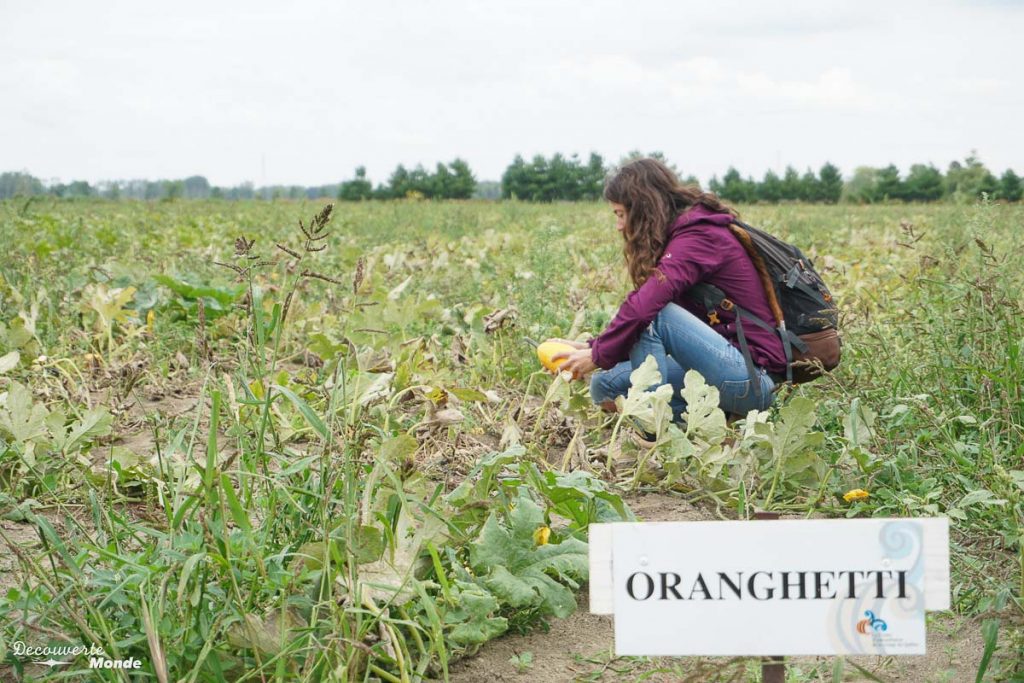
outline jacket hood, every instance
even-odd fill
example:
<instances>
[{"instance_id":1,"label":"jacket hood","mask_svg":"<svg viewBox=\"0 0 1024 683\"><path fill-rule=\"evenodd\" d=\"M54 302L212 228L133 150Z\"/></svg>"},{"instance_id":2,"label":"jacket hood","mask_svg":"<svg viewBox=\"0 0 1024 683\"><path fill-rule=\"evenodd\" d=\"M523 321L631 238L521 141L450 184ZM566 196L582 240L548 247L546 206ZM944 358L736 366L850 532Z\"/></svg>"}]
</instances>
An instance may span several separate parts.
<instances>
[{"instance_id":1,"label":"jacket hood","mask_svg":"<svg viewBox=\"0 0 1024 683\"><path fill-rule=\"evenodd\" d=\"M707 207L702 204L697 204L679 215L670 230L669 239L673 238L683 230L698 223L708 223L720 226L727 226L736 220L731 214L716 211Z\"/></svg>"}]
</instances>

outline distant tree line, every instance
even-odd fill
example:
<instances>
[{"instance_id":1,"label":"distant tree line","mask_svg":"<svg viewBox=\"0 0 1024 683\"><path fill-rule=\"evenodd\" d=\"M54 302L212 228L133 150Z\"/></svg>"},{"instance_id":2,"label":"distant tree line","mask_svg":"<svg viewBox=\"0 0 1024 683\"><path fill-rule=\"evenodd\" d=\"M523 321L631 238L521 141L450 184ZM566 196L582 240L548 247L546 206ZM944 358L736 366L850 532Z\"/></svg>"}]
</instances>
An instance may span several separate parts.
<instances>
[{"instance_id":1,"label":"distant tree line","mask_svg":"<svg viewBox=\"0 0 1024 683\"><path fill-rule=\"evenodd\" d=\"M506 199L513 198L530 201L548 202L557 200L572 201L598 199L602 197L605 180L612 169L606 165L601 155L592 152L584 165L576 154L567 158L557 152L549 159L537 154L528 163L518 154L510 166L506 168L501 180L501 197ZM677 170L660 152L644 153L634 150L618 161L621 165L637 158L652 157L664 162L685 182L697 184L696 177L682 177Z\"/></svg>"},{"instance_id":2,"label":"distant tree line","mask_svg":"<svg viewBox=\"0 0 1024 683\"><path fill-rule=\"evenodd\" d=\"M161 200L166 199L196 199L219 198L236 200L240 199L311 198L337 196L339 184L316 187L290 186L272 186L255 188L250 181L233 187L212 187L204 176L196 176L175 180L147 180L105 181L92 185L85 181L75 181L67 184L55 183L46 186L38 179L26 173L0 173L0 199L18 196L50 195L62 198L74 198L97 197L111 199Z\"/></svg>"},{"instance_id":3,"label":"distant tree line","mask_svg":"<svg viewBox=\"0 0 1024 683\"><path fill-rule=\"evenodd\" d=\"M501 178L501 198L513 197L530 201L581 200L593 200L601 197L607 172L603 159L599 154L591 153L587 163L583 164L576 154L568 158L556 153L550 159L538 154L528 163L518 154Z\"/></svg>"},{"instance_id":4,"label":"distant tree line","mask_svg":"<svg viewBox=\"0 0 1024 683\"><path fill-rule=\"evenodd\" d=\"M366 169L362 166L357 168L353 179L338 183L319 186L279 185L256 187L249 181L233 187L213 187L204 176L194 176L178 180L155 180L106 181L92 185L85 181L75 181L69 184L53 183L47 186L41 180L23 172L0 173L0 199L18 196L50 195L62 198L98 197L112 199L162 200L167 199L271 199L334 198L350 201L370 199L421 198L434 199L469 199L478 192L478 183L467 162L458 158L447 164L438 163L432 173L419 165L410 170L399 164L386 183L374 186L366 176ZM497 198L492 188L484 188L490 190L488 198Z\"/></svg>"},{"instance_id":5,"label":"distant tree line","mask_svg":"<svg viewBox=\"0 0 1024 683\"><path fill-rule=\"evenodd\" d=\"M997 199L1014 202L1021 200L1024 195L1022 180L1012 169L1008 169L998 178L990 171L972 154L963 162L953 161L944 175L933 166L918 164L912 166L906 177L902 177L897 168L893 164L883 168L858 167L844 187L845 199L856 202L869 203L888 200L919 201L925 202L945 199L962 200L972 200L984 195Z\"/></svg>"},{"instance_id":6,"label":"distant tree line","mask_svg":"<svg viewBox=\"0 0 1024 683\"><path fill-rule=\"evenodd\" d=\"M752 203L757 202L774 203L789 201L837 203L842 196L844 185L842 176L838 168L827 162L816 174L809 169L802 174L792 167L788 167L781 177L770 169L761 181L742 177L736 169L730 167L720 181L716 175L709 181L708 189L729 201L739 203Z\"/></svg>"},{"instance_id":7,"label":"distant tree line","mask_svg":"<svg viewBox=\"0 0 1024 683\"><path fill-rule=\"evenodd\" d=\"M366 169L362 165L355 170L355 178L341 183L337 197L342 200L355 201L370 199L390 199L413 198L442 199L470 199L477 189L477 182L467 162L457 158L448 164L438 163L433 172L427 171L421 164L410 170L400 164L389 177L387 184L378 184L375 188L366 177Z\"/></svg>"},{"instance_id":8,"label":"distant tree line","mask_svg":"<svg viewBox=\"0 0 1024 683\"><path fill-rule=\"evenodd\" d=\"M876 203L890 201L932 202L941 200L972 201L987 196L993 199L1013 202L1020 201L1024 192L1023 180L1010 168L998 179L973 154L963 162L953 161L945 174L932 165L914 164L905 178L894 164L882 168L858 167L851 178L844 181L838 168L827 162L816 174L809 169L802 175L789 166L781 177L769 170L761 181L743 178L731 167L721 180L712 177L708 188L725 199L739 203L795 201L833 203L840 201L855 203Z\"/></svg>"},{"instance_id":9,"label":"distant tree line","mask_svg":"<svg viewBox=\"0 0 1024 683\"><path fill-rule=\"evenodd\" d=\"M743 176L732 167L720 178L716 176L710 179L707 189L728 201L738 203L768 203L791 202L834 203L845 201L857 203L875 203L889 201L975 200L984 195L997 200L1020 201L1024 192L1021 178L1010 168L998 179L972 154L964 162L954 161L944 174L932 165L914 164L905 178L893 164L883 168L858 167L850 179L845 181L839 168L828 162L816 172L808 168L803 174L790 166L780 175L770 170L759 180ZM518 155L502 176L501 197L534 201L575 200L600 198L608 171L600 155L592 154L586 165L575 156L568 158L556 154L549 159L536 155L529 163ZM641 156L651 156L665 162L686 183L700 185L695 176L682 174L658 152L643 154L635 150L619 161L619 166Z\"/></svg>"},{"instance_id":10,"label":"distant tree line","mask_svg":"<svg viewBox=\"0 0 1024 683\"><path fill-rule=\"evenodd\" d=\"M585 163L575 154L568 157L556 153L549 158L538 154L528 161L518 154L504 172L500 181L477 181L467 162L458 158L449 163L438 163L432 172L419 165L411 169L399 164L384 183L372 184L363 166L356 168L353 179L321 186L279 185L256 187L249 181L233 187L215 187L200 175L178 180L156 180L107 181L92 185L84 181L47 184L25 172L0 173L0 199L18 196L49 195L64 198L101 197L111 199L161 200L166 199L295 199L336 198L344 201L381 200L412 198L436 199L501 198L544 202L600 199L610 169L600 154L591 153ZM819 202L874 203L892 201L973 201L983 196L1015 203L1024 197L1024 181L1010 168L997 178L972 152L963 162L953 161L944 173L932 165L914 164L904 176L895 165L856 168L847 179L835 165L826 162L817 172L807 168L802 174L790 166L780 175L769 169L760 180L743 176L734 168L729 168L721 178L712 176L706 188L733 203ZM643 156L652 156L667 163L685 183L699 184L695 176L682 174L658 152L643 154L635 150L619 160L618 165Z\"/></svg>"}]
</instances>

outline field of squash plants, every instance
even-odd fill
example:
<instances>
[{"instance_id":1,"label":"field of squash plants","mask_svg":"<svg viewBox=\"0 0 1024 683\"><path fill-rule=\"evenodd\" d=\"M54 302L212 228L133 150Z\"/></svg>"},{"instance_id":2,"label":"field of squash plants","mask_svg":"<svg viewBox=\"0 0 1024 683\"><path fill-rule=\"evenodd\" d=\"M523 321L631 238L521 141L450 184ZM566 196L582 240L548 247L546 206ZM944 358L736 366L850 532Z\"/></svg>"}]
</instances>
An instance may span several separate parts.
<instances>
[{"instance_id":1,"label":"field of squash plants","mask_svg":"<svg viewBox=\"0 0 1024 683\"><path fill-rule=\"evenodd\" d=\"M826 517L944 515L952 521L953 609L984 624L987 676L1013 677L1024 642L1024 207L1002 205L740 206L742 218L793 241L811 256L841 303L845 358L833 375L784 393L772 410L729 424L699 374L686 377L686 424L673 424L665 392L631 392L612 415L590 404L586 385L544 372L527 340L598 334L629 289L612 214L605 205L411 201L335 205L295 202L116 202L44 200L0 202L0 629L3 680L310 681L419 681L447 679L450 665L504 633L556 627L574 609L587 576L587 524L634 518L627 501L637 491L658 490L684 499L723 519L749 518L756 510ZM97 645L112 659L141 661L138 670L89 670L87 657L47 668L15 654L18 645L39 648ZM640 429L657 435L654 447L630 438Z\"/></svg>"}]
</instances>

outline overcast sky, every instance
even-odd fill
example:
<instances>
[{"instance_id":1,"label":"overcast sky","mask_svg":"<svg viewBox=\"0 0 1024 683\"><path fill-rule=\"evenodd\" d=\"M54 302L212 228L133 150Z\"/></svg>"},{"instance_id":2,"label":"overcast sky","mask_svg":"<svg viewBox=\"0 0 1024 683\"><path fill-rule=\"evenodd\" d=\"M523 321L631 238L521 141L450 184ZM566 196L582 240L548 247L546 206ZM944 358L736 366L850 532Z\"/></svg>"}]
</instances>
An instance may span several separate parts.
<instances>
[{"instance_id":1,"label":"overcast sky","mask_svg":"<svg viewBox=\"0 0 1024 683\"><path fill-rule=\"evenodd\" d=\"M1018 45L1024 32L1024 2L929 0L749 2L460 1L270 2L193 2L0 0L0 170L24 170L47 180L206 177L214 184L324 184L351 177L360 163L378 183L396 167L466 158L479 179L497 179L515 155L599 152L612 162L631 149L660 150L683 171L705 180L731 166L759 178L769 169L814 167L831 160L848 176L857 165L933 163L942 168L974 150L997 175L1008 167L1024 173L1024 62Z\"/></svg>"}]
</instances>

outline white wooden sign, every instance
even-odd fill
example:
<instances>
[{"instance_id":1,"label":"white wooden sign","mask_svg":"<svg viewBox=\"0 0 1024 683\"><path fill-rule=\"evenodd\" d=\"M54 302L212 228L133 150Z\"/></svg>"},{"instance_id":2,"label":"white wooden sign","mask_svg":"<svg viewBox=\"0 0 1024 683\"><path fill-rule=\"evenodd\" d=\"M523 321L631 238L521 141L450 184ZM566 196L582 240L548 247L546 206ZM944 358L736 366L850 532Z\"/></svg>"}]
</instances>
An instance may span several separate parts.
<instances>
[{"instance_id":1,"label":"white wooden sign","mask_svg":"<svg viewBox=\"0 0 1024 683\"><path fill-rule=\"evenodd\" d=\"M616 655L684 655L756 656L770 655L925 654L925 610L949 609L948 519L879 519L621 523L590 526L591 612L614 614Z\"/></svg>"}]
</instances>

